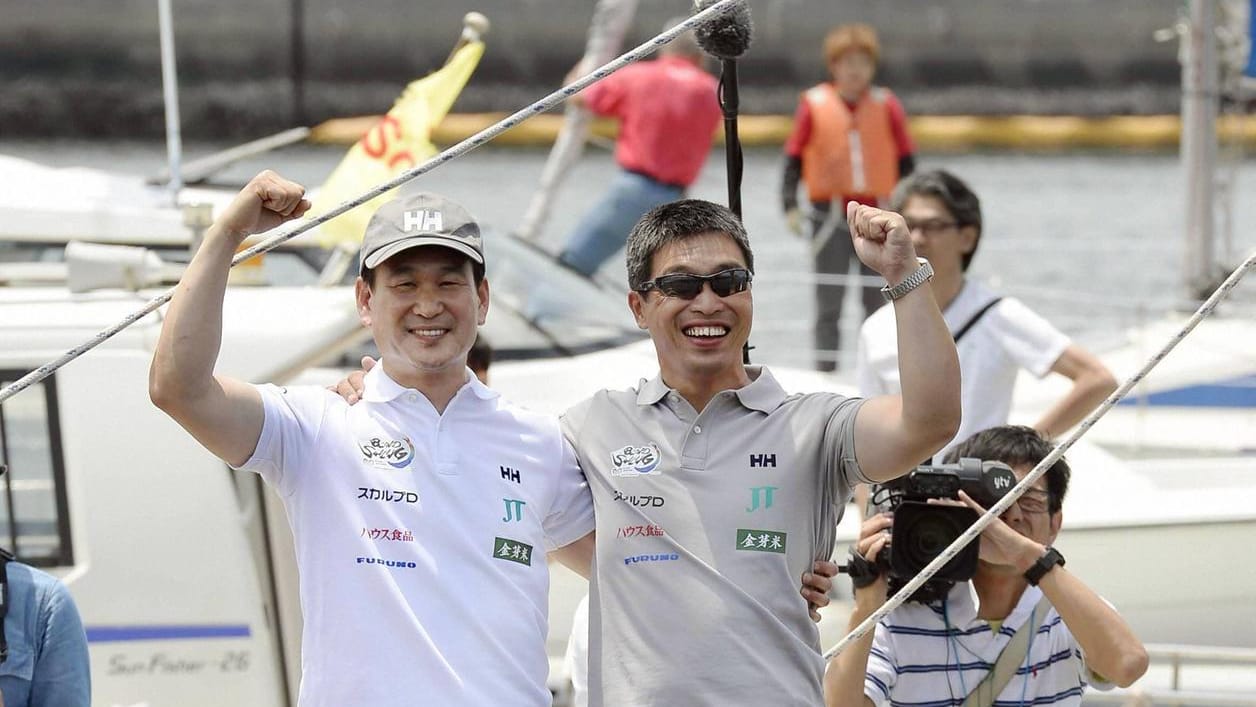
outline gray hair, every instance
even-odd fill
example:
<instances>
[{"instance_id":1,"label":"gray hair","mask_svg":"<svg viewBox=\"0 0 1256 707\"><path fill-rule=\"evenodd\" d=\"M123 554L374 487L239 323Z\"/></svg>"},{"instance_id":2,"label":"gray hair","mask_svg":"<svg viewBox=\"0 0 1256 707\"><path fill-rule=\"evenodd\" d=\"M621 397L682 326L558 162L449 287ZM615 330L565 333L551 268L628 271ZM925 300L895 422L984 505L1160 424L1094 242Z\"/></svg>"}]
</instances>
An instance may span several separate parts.
<instances>
[{"instance_id":1,"label":"gray hair","mask_svg":"<svg viewBox=\"0 0 1256 707\"><path fill-rule=\"evenodd\" d=\"M705 55L698 42L694 30L688 30L678 35L669 43L663 46L660 52L664 55L688 57L702 59ZM680 16L669 19L663 26L663 31L667 31L686 21L687 17Z\"/></svg>"},{"instance_id":2,"label":"gray hair","mask_svg":"<svg viewBox=\"0 0 1256 707\"><path fill-rule=\"evenodd\" d=\"M728 235L739 247L750 271L754 273L754 260L747 233L741 222L727 207L708 201L696 199L685 199L663 204L646 213L634 226L627 239L626 254L629 288L636 292L650 279L653 255L666 245L705 233L722 233Z\"/></svg>"},{"instance_id":3,"label":"gray hair","mask_svg":"<svg viewBox=\"0 0 1256 707\"><path fill-rule=\"evenodd\" d=\"M982 215L979 199L967 184L946 170L933 170L916 172L900 182L896 187L891 197L890 206L891 210L900 212L910 196L923 196L932 197L940 200L960 227L970 226L975 228L977 236L972 251L963 255L962 267L965 272L976 253L982 233Z\"/></svg>"}]
</instances>

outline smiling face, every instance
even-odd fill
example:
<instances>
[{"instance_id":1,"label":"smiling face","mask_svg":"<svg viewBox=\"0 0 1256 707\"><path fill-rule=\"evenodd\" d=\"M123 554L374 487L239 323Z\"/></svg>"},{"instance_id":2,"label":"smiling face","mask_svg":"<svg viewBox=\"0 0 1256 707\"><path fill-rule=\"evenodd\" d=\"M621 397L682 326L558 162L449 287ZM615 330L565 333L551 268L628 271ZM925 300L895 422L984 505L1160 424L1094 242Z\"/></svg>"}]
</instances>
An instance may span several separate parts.
<instances>
[{"instance_id":1,"label":"smiling face","mask_svg":"<svg viewBox=\"0 0 1256 707\"><path fill-rule=\"evenodd\" d=\"M740 387L748 382L742 362L742 348L750 334L753 308L750 289L724 297L717 296L709 284L704 284L696 298L689 300L667 296L656 290L629 293L629 304L639 327L648 330L654 343L664 380L668 385L680 389L711 389L715 391ZM679 273L708 275L732 268L746 268L747 264L740 248L732 238L721 232L705 232L667 243L654 253L651 260L650 278Z\"/></svg>"},{"instance_id":2,"label":"smiling face","mask_svg":"<svg viewBox=\"0 0 1256 707\"><path fill-rule=\"evenodd\" d=\"M478 325L484 324L489 304L488 281L475 284L471 261L464 255L448 248L437 246L421 246L405 250L383 262L375 270L372 286L359 277L356 287L358 311L364 325L370 328L383 359L385 372L403 386L419 388L422 382L448 377L450 381L464 379L467 353L475 340Z\"/></svg>"}]
</instances>

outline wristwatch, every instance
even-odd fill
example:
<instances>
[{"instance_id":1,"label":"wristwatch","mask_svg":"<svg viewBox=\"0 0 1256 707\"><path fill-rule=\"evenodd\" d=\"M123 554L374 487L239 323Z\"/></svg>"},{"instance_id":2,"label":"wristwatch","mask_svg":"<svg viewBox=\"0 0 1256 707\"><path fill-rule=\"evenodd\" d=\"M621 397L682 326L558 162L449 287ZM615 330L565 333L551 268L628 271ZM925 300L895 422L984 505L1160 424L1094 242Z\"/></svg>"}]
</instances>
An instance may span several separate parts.
<instances>
[{"instance_id":1,"label":"wristwatch","mask_svg":"<svg viewBox=\"0 0 1256 707\"><path fill-rule=\"evenodd\" d=\"M1052 547L1048 546L1043 554L1023 575L1030 585L1037 586L1039 582L1048 572L1058 566L1065 566L1065 559L1059 551Z\"/></svg>"},{"instance_id":2,"label":"wristwatch","mask_svg":"<svg viewBox=\"0 0 1256 707\"><path fill-rule=\"evenodd\" d=\"M887 302L892 302L903 297L921 285L929 281L934 275L933 269L928 260L922 257L916 257L919 267L905 279L892 287L886 286L881 288L880 292Z\"/></svg>"}]
</instances>

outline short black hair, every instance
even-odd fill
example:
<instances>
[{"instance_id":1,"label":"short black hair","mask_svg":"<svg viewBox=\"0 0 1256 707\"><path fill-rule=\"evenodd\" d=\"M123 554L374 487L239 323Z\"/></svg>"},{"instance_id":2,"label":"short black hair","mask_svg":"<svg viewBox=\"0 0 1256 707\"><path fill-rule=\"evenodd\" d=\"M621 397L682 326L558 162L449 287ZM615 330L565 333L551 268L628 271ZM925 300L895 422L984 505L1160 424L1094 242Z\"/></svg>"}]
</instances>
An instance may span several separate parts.
<instances>
[{"instance_id":1,"label":"short black hair","mask_svg":"<svg viewBox=\"0 0 1256 707\"><path fill-rule=\"evenodd\" d=\"M935 198L942 202L959 227L974 227L977 235L972 250L962 256L962 270L967 270L976 253L982 233L983 218L978 197L966 183L950 172L940 169L916 172L901 181L895 188L891 197L890 206L891 210L901 212L908 198L912 196L925 196Z\"/></svg>"},{"instance_id":2,"label":"short black hair","mask_svg":"<svg viewBox=\"0 0 1256 707\"><path fill-rule=\"evenodd\" d=\"M653 255L668 244L706 233L724 233L734 241L742 253L749 271L754 273L754 260L747 233L739 218L728 208L716 203L698 199L683 199L662 204L643 215L630 231L626 245L626 263L630 290L637 291L650 279Z\"/></svg>"},{"instance_id":3,"label":"short black hair","mask_svg":"<svg viewBox=\"0 0 1256 707\"><path fill-rule=\"evenodd\" d=\"M1018 425L1006 425L989 428L976 433L955 447L946 455L945 463L955 463L962 457L972 457L987 461L1000 461L1012 467L1023 466L1034 467L1051 453L1055 445L1042 437L1034 428ZM1048 504L1051 514L1060 511L1068 487L1071 471L1067 462L1062 455L1045 473L1048 496Z\"/></svg>"}]
</instances>

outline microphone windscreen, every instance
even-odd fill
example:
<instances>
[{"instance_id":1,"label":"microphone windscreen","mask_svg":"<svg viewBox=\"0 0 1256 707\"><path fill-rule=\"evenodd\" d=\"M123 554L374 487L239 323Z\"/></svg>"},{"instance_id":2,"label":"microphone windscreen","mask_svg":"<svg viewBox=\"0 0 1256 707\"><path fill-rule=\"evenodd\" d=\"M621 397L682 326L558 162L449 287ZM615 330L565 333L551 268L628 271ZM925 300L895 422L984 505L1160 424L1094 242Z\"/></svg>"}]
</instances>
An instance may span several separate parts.
<instances>
[{"instance_id":1,"label":"microphone windscreen","mask_svg":"<svg viewBox=\"0 0 1256 707\"><path fill-rule=\"evenodd\" d=\"M721 59L737 59L750 47L752 32L752 21L749 7L744 0L739 0L731 11L725 13L706 23L695 28L694 32L698 43L705 52ZM719 0L695 0L694 5L695 13L707 9Z\"/></svg>"}]
</instances>

